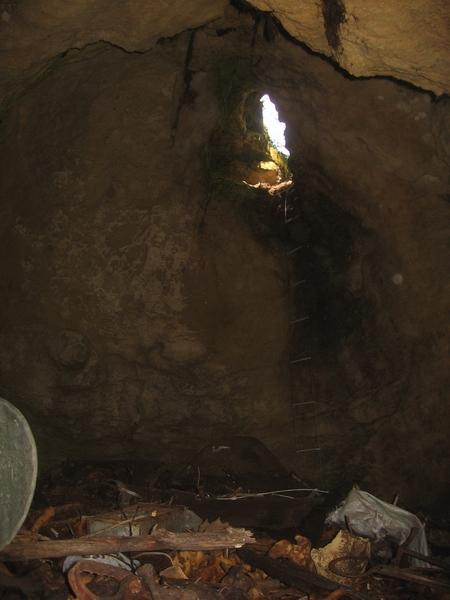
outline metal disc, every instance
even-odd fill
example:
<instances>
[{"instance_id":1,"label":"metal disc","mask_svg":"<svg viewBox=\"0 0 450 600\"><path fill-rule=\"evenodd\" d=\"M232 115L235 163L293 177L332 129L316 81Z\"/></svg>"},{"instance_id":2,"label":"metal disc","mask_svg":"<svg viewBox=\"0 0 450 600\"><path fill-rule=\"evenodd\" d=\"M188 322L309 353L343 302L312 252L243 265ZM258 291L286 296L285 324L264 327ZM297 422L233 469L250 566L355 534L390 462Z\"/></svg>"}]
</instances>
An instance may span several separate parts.
<instances>
[{"instance_id":1,"label":"metal disc","mask_svg":"<svg viewBox=\"0 0 450 600\"><path fill-rule=\"evenodd\" d=\"M35 489L37 473L37 453L34 438L27 421L20 411L5 399L0 398L0 550L12 541L19 530L28 513Z\"/></svg>"}]
</instances>

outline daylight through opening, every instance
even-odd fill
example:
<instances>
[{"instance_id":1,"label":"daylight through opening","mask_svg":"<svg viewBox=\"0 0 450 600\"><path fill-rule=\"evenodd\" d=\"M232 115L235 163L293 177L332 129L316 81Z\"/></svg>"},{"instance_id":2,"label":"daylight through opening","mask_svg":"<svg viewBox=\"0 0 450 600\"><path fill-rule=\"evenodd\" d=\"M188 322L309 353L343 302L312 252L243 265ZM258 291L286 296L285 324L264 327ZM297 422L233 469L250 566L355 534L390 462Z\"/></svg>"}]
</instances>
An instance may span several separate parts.
<instances>
[{"instance_id":1,"label":"daylight through opening","mask_svg":"<svg viewBox=\"0 0 450 600\"><path fill-rule=\"evenodd\" d=\"M280 122L278 112L275 105L271 100L268 94L264 94L260 99L262 106L263 122L268 134L270 140L272 144L276 149L279 152L289 158L290 153L286 146L285 134L286 124L282 122Z\"/></svg>"}]
</instances>

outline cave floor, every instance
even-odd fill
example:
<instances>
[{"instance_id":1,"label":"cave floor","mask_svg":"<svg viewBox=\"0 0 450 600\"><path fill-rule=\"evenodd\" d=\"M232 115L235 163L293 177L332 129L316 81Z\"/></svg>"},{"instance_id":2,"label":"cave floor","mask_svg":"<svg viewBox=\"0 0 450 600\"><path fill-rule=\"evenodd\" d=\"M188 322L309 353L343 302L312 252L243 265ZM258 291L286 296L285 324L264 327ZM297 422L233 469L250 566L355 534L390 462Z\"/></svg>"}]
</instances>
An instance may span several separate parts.
<instances>
[{"instance_id":1,"label":"cave floor","mask_svg":"<svg viewBox=\"0 0 450 600\"><path fill-rule=\"evenodd\" d=\"M363 539L350 532L324 526L325 517L338 500L338 493L327 494L311 489L294 475L279 476L261 473L227 473L223 476L207 477L201 471L189 470L175 476L158 464L127 461L99 462L67 461L43 473L39 478L32 506L18 537L28 536L32 541L97 539L93 523L109 526L109 535L144 535L156 529L155 524L170 531L185 531L187 526L219 536L230 530L251 533L254 539L244 549L148 552L134 552L120 555L126 564L111 562L112 555L100 557L110 565L98 567L98 562L79 563L78 582L74 582L74 563L79 557L9 561L0 559L0 599L31 598L97 600L101 598L155 600L218 600L219 595L228 600L270 600L355 598L414 599L450 598L450 574L448 568L412 569L400 556L397 545L389 544L394 559L380 559L373 544L358 571L352 561L344 562L346 576L343 580L332 568L325 579L317 559L320 552L325 552L340 535L345 537L347 554L356 555L352 544ZM432 556L444 561L450 547L450 535L444 530L434 530L432 537ZM145 466L148 476L145 486L136 484ZM186 507L191 510L189 523L184 517ZM131 574L139 565L138 574L146 584ZM114 529L118 523L130 532ZM119 582L127 575L130 579L126 585ZM144 530L137 524L140 519L145 521ZM149 592L148 573L153 576ZM345 555L342 546L337 556ZM388 577L382 569L391 569ZM133 593L133 585L142 586Z\"/></svg>"}]
</instances>

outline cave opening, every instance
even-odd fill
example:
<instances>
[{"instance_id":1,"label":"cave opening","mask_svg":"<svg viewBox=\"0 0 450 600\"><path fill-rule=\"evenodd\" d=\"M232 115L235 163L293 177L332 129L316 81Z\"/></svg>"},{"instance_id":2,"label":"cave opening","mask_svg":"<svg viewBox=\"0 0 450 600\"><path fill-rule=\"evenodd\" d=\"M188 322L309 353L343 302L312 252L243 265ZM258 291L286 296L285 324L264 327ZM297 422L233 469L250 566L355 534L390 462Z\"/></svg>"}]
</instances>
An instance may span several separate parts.
<instances>
[{"instance_id":1,"label":"cave opening","mask_svg":"<svg viewBox=\"0 0 450 600\"><path fill-rule=\"evenodd\" d=\"M267 94L261 95L259 89L260 83L248 74L249 64L241 60L232 62L231 75L227 72L220 75L232 78L221 117L215 127L207 145L205 167L210 189L224 194L252 197L255 188L270 190L279 186L285 186L291 179L292 175L289 168L289 152L285 146L284 133L286 125L278 120L278 114L274 105Z\"/></svg>"},{"instance_id":2,"label":"cave opening","mask_svg":"<svg viewBox=\"0 0 450 600\"><path fill-rule=\"evenodd\" d=\"M270 140L273 146L286 157L289 157L290 153L286 146L286 140L285 136L286 124L280 121L277 109L275 105L271 100L268 94L264 94L260 99L263 106L262 113L263 122L268 134Z\"/></svg>"}]
</instances>

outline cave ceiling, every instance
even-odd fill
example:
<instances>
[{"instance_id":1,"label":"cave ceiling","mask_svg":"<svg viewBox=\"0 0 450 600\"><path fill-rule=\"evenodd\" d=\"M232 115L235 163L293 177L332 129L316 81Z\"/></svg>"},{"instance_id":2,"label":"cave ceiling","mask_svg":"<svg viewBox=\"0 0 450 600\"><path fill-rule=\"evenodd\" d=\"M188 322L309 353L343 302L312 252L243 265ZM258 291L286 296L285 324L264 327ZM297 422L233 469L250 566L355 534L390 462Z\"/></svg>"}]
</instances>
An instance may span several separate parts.
<instances>
[{"instance_id":1,"label":"cave ceiling","mask_svg":"<svg viewBox=\"0 0 450 600\"><path fill-rule=\"evenodd\" d=\"M241 8L253 7L273 16L288 34L314 51L330 57L353 76L390 76L410 83L438 95L447 94L450 89L450 55L448 51L448 38L450 25L450 10L447 3L442 0L397 1L381 0L376 3L368 3L363 0L321 0L255 0L250 4L243 0L236 0ZM162 2L148 2L144 0L123 0L112 5L104 0L94 0L88 3L77 0L68 4L60 0L37 0L33 2L13 1L3 3L0 24L0 86L6 107L19 95L49 70L63 53L101 41L117 46L129 52L144 52L152 48L158 39L173 36L183 31L198 28L223 16L228 4L225 0L196 0L188 3L177 0L166 0Z\"/></svg>"}]
</instances>

